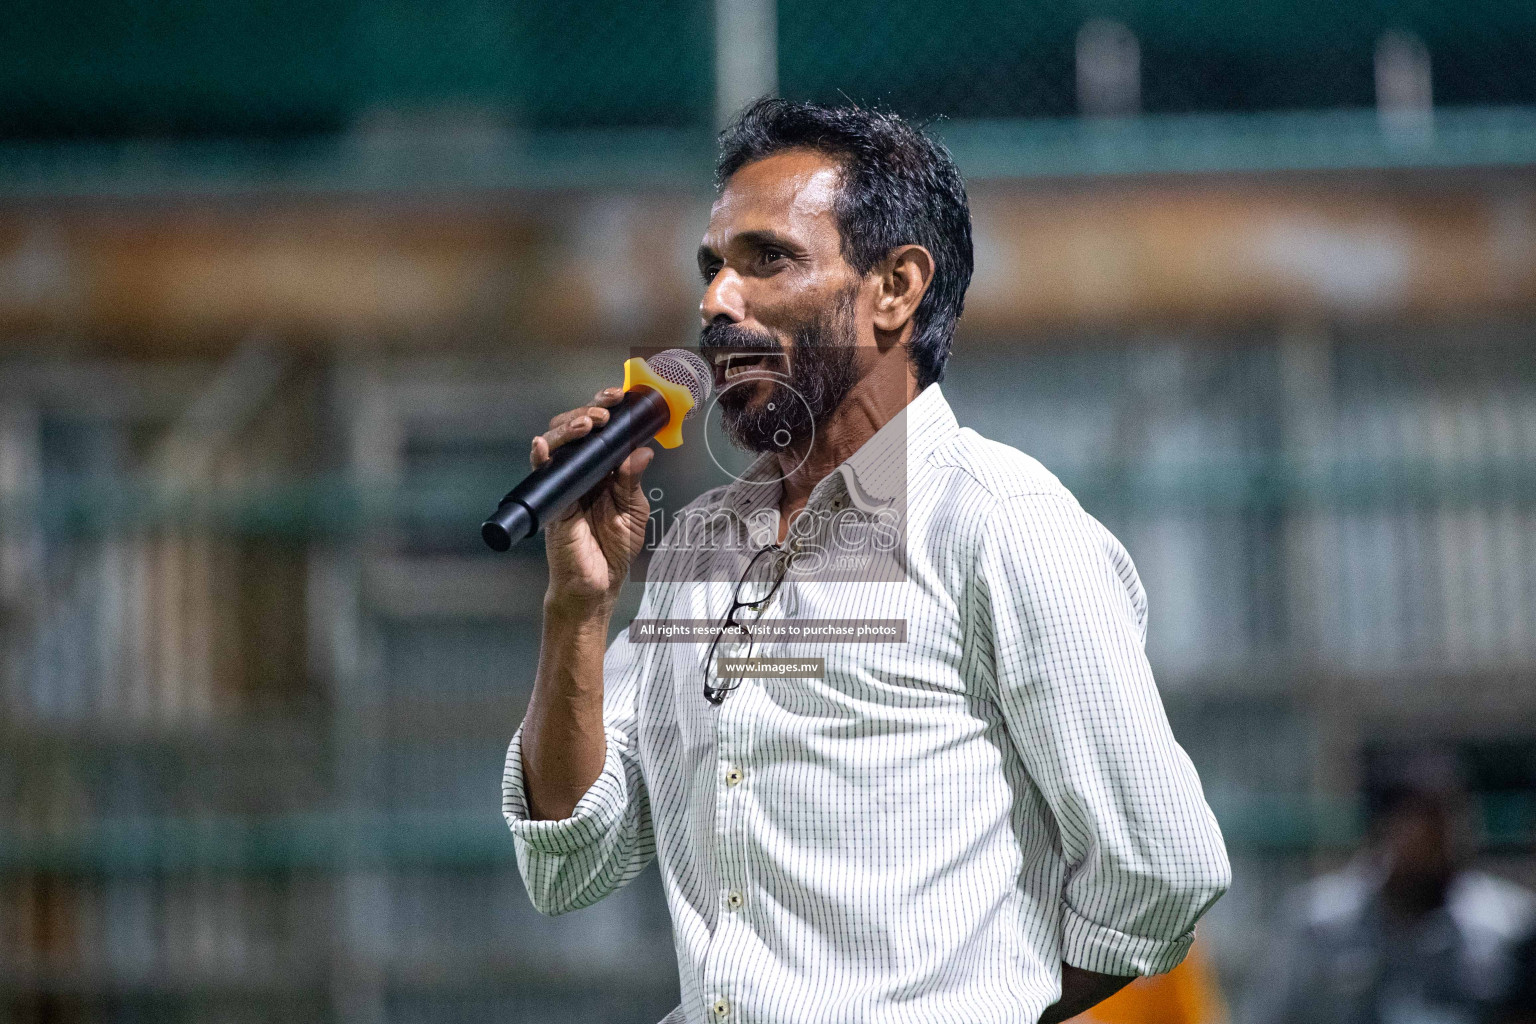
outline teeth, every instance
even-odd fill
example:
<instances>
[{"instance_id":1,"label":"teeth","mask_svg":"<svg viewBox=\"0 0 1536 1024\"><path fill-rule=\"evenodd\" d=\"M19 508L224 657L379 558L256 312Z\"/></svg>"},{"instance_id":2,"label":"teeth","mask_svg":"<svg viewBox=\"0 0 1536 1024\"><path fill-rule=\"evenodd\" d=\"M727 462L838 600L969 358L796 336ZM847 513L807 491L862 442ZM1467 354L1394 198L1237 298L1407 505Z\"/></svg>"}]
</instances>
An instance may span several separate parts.
<instances>
[{"instance_id":1,"label":"teeth","mask_svg":"<svg viewBox=\"0 0 1536 1024\"><path fill-rule=\"evenodd\" d=\"M767 356L757 353L734 352L717 354L712 358L716 367L725 366L724 379L728 381L735 379L759 367Z\"/></svg>"}]
</instances>

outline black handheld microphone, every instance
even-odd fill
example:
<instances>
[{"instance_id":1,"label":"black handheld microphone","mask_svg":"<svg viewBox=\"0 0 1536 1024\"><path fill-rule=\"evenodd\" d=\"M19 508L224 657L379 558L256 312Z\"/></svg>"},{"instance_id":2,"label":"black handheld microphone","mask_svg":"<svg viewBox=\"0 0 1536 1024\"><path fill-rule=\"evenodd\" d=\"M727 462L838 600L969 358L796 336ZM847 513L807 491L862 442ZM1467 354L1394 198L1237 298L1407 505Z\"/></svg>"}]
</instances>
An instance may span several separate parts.
<instances>
[{"instance_id":1,"label":"black handheld microphone","mask_svg":"<svg viewBox=\"0 0 1536 1024\"><path fill-rule=\"evenodd\" d=\"M609 410L609 420L582 437L556 449L547 463L531 473L502 499L495 513L481 525L481 535L487 545L499 552L534 534L546 522L589 491L639 447L653 438L668 449L682 444L681 423L705 404L713 389L713 371L695 352L673 348L646 360L636 357L625 362L624 397Z\"/></svg>"}]
</instances>

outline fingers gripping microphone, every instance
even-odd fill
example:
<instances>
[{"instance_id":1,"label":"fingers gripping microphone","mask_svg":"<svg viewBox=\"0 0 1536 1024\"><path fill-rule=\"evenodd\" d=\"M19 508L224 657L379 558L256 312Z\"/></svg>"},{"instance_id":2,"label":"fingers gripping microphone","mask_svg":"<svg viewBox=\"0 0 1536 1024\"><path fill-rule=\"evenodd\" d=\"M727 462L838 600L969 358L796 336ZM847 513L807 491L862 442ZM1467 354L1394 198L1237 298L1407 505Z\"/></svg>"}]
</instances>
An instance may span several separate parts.
<instances>
[{"instance_id":1,"label":"fingers gripping microphone","mask_svg":"<svg viewBox=\"0 0 1536 1024\"><path fill-rule=\"evenodd\" d=\"M708 364L694 352L673 348L646 360L632 358L625 363L624 397L609 409L609 420L582 437L555 449L549 461L526 477L502 499L495 513L481 525L481 536L491 549L502 552L533 534L550 519L591 490L634 451L654 437L666 449L682 444L681 423L705 404L713 389L713 374Z\"/></svg>"}]
</instances>

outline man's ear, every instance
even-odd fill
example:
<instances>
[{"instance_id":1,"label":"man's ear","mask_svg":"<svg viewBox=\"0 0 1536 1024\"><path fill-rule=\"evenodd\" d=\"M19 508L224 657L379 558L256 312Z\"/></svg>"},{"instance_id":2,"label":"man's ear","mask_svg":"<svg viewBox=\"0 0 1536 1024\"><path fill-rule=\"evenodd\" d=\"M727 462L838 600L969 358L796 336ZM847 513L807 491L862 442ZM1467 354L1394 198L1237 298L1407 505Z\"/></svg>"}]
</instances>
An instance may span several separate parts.
<instances>
[{"instance_id":1,"label":"man's ear","mask_svg":"<svg viewBox=\"0 0 1536 1024\"><path fill-rule=\"evenodd\" d=\"M899 333L911 320L931 283L934 271L934 261L929 251L920 245L910 244L895 248L876 269L877 283L873 315L873 325L878 332Z\"/></svg>"}]
</instances>

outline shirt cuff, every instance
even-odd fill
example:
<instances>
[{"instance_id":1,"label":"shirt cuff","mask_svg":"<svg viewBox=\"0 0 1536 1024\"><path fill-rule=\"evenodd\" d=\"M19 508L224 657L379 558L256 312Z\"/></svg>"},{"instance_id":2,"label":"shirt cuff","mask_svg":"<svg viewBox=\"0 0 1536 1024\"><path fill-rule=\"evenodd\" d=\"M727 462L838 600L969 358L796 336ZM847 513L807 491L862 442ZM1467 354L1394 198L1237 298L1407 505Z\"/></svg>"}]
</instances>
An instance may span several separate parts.
<instances>
[{"instance_id":1,"label":"shirt cuff","mask_svg":"<svg viewBox=\"0 0 1536 1024\"><path fill-rule=\"evenodd\" d=\"M1064 925L1062 958L1066 963L1084 970L1118 976L1142 976L1166 973L1183 961L1194 939L1194 929L1175 939L1161 939L1132 935L1091 921L1076 912L1069 906L1063 905Z\"/></svg>"},{"instance_id":2,"label":"shirt cuff","mask_svg":"<svg viewBox=\"0 0 1536 1024\"><path fill-rule=\"evenodd\" d=\"M551 855L566 856L597 844L619 825L627 803L627 789L623 765L618 752L618 744L605 732L606 746L604 766L599 777L577 803L569 817L556 820L535 820L530 817L524 782L521 747L522 727L520 726L509 745L502 787L504 817L514 837L533 851Z\"/></svg>"}]
</instances>

